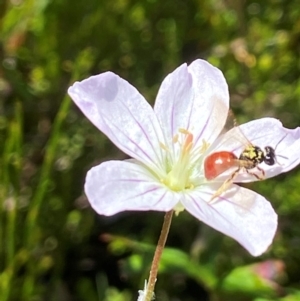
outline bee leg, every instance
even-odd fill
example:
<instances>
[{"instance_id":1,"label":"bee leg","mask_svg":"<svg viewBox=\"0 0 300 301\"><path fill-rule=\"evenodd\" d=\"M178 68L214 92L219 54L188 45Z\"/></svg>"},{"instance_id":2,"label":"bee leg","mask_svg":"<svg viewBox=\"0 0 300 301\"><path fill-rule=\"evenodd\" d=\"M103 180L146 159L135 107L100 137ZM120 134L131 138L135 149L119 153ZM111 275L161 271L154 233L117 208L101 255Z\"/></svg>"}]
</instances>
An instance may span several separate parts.
<instances>
[{"instance_id":1,"label":"bee leg","mask_svg":"<svg viewBox=\"0 0 300 301\"><path fill-rule=\"evenodd\" d=\"M215 198L219 197L222 193L226 191L232 183L235 177L236 177L240 170L240 168L239 167L236 171L231 174L230 178L229 178L225 181L223 183L220 187L212 196L208 203L212 203Z\"/></svg>"},{"instance_id":2,"label":"bee leg","mask_svg":"<svg viewBox=\"0 0 300 301\"><path fill-rule=\"evenodd\" d=\"M262 180L265 178L265 171L261 168L258 166L257 165L257 169L261 172L262 175L263 176L259 179Z\"/></svg>"},{"instance_id":3,"label":"bee leg","mask_svg":"<svg viewBox=\"0 0 300 301\"><path fill-rule=\"evenodd\" d=\"M261 173L261 175L255 174L257 173L252 172L247 169L246 170L247 173L255 177L259 180L264 180L265 178L265 171L261 168L257 166L256 167Z\"/></svg>"}]
</instances>

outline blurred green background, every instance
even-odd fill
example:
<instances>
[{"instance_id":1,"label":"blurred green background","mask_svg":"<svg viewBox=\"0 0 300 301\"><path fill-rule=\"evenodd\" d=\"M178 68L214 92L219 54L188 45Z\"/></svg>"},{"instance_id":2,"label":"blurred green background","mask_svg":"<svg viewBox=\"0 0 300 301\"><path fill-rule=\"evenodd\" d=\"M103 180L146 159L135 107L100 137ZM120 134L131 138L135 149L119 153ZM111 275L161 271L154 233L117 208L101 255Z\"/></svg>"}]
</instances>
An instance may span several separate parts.
<instances>
[{"instance_id":1,"label":"blurred green background","mask_svg":"<svg viewBox=\"0 0 300 301\"><path fill-rule=\"evenodd\" d=\"M111 217L97 216L90 207L83 192L85 174L89 168L105 160L126 158L81 113L65 94L69 85L90 75L110 70L129 80L152 104L163 77L181 64L199 58L206 59L223 71L230 88L232 109L240 123L260 117L273 116L280 119L286 127L295 127L300 124L300 6L297 0L268 0L264 1L230 0L84 0L1 0L0 5L0 153L0 301L83 301L136 301L138 290L143 288L163 220L163 214L156 212L127 212ZM252 257L233 240L207 227L185 212L173 219L156 289L156 300L169 301L213 301L242 300L269 301L273 300L290 301L300 300L300 210L299 199L300 173L299 168L274 179L247 185L269 198L279 216L279 226L275 240L269 251L259 258Z\"/></svg>"}]
</instances>

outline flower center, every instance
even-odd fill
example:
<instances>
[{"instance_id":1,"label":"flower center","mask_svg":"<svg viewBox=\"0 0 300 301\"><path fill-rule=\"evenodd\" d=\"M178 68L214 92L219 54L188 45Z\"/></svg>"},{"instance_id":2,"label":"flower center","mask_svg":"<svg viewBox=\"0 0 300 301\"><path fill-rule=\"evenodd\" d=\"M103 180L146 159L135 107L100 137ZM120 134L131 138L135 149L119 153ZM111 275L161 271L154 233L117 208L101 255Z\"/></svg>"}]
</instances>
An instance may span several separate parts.
<instances>
[{"instance_id":1,"label":"flower center","mask_svg":"<svg viewBox=\"0 0 300 301\"><path fill-rule=\"evenodd\" d=\"M175 191L181 191L186 189L190 189L194 187L191 177L196 164L198 167L199 160L203 151L203 147L200 149L194 149L193 134L188 131L183 129L179 129L179 133L173 139L174 149L177 149L170 160L170 167L169 171L166 176L162 181L166 185L171 189ZM179 149L177 145L177 144L179 144Z\"/></svg>"}]
</instances>

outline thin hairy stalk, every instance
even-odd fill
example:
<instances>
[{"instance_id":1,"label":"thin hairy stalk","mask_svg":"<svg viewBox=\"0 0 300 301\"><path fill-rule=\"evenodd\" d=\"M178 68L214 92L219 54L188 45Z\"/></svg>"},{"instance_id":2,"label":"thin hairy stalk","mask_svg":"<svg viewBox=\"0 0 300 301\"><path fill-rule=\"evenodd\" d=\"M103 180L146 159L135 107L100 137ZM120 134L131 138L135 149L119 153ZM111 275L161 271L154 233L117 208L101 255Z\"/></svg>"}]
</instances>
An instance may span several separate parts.
<instances>
[{"instance_id":1,"label":"thin hairy stalk","mask_svg":"<svg viewBox=\"0 0 300 301\"><path fill-rule=\"evenodd\" d=\"M154 289L157 277L160 259L166 242L170 227L172 219L173 214L173 210L165 213L164 221L161 232L155 252L152 263L149 277L148 281L147 290L145 297L145 301L150 301L153 299L154 293Z\"/></svg>"}]
</instances>

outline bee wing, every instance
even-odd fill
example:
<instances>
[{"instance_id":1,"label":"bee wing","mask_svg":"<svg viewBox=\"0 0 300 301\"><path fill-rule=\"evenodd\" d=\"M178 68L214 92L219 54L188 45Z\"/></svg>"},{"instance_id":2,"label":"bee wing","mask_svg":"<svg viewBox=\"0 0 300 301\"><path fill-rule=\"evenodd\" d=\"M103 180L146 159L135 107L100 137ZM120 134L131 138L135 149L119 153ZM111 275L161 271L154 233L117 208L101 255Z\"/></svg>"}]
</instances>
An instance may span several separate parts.
<instances>
[{"instance_id":1,"label":"bee wing","mask_svg":"<svg viewBox=\"0 0 300 301\"><path fill-rule=\"evenodd\" d=\"M217 138L215 142L211 145L211 148L215 151L230 151L234 153L238 157L247 146L252 145L250 142L243 133L239 126L235 126L228 131L226 131Z\"/></svg>"}]
</instances>

